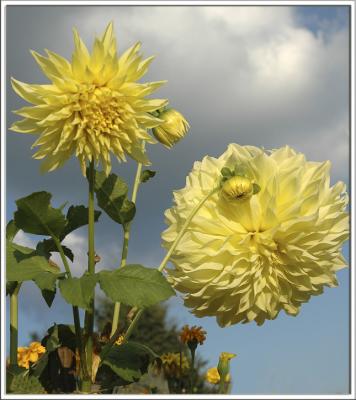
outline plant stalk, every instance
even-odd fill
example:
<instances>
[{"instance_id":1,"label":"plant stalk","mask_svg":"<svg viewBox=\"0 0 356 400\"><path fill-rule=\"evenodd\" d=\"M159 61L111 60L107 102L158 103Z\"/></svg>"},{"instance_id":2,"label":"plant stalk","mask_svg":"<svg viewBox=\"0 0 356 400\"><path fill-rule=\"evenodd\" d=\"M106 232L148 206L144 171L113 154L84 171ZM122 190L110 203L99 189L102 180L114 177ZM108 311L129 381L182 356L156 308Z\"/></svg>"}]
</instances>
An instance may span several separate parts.
<instances>
[{"instance_id":1,"label":"plant stalk","mask_svg":"<svg viewBox=\"0 0 356 400\"><path fill-rule=\"evenodd\" d=\"M75 329L76 343L79 352L81 363L81 372L83 376L87 376L88 374L84 349L83 350L83 345L81 333L81 328L79 310L77 306L72 306L72 309ZM72 276L70 268L61 244L57 237L52 234L52 239L53 239L58 250L60 254L61 259L66 271L69 278L73 277Z\"/></svg>"},{"instance_id":2,"label":"plant stalk","mask_svg":"<svg viewBox=\"0 0 356 400\"><path fill-rule=\"evenodd\" d=\"M85 333L86 339L85 348L86 362L88 370L88 376L83 377L82 387L82 391L86 392L90 392L92 382L91 377L92 373L93 351L93 342L94 320L94 306L95 288L93 288L92 299L90 303L89 309L85 311L85 318L84 322L85 326ZM95 174L94 161L90 161L88 179L89 181L88 212L88 274L95 274L95 259L94 236L94 188Z\"/></svg>"},{"instance_id":3,"label":"plant stalk","mask_svg":"<svg viewBox=\"0 0 356 400\"><path fill-rule=\"evenodd\" d=\"M17 365L18 361L17 360L18 338L18 296L21 285L21 282L18 282L13 292L10 296L10 365Z\"/></svg>"},{"instance_id":4,"label":"plant stalk","mask_svg":"<svg viewBox=\"0 0 356 400\"><path fill-rule=\"evenodd\" d=\"M121 260L119 268L121 268L126 265L127 258L128 252L128 246L130 237L131 227L131 222L128 223L123 226L124 231L124 235L122 249L122 253ZM137 166L131 200L134 203L136 203L137 195L140 183L141 183L142 163L138 163ZM113 318L112 323L111 336L114 335L119 326L120 303L116 301L114 308ZM142 141L141 148L143 151L145 147L145 141Z\"/></svg>"},{"instance_id":5,"label":"plant stalk","mask_svg":"<svg viewBox=\"0 0 356 400\"><path fill-rule=\"evenodd\" d=\"M195 354L196 350L194 349L190 349L191 351L191 357L190 374L190 393L193 394L194 384L194 370L195 358Z\"/></svg>"},{"instance_id":6,"label":"plant stalk","mask_svg":"<svg viewBox=\"0 0 356 400\"><path fill-rule=\"evenodd\" d=\"M192 220L199 210L208 199L220 189L219 185L211 191L205 196L204 196L191 212L184 224L181 230L178 234L172 245L158 268L160 272L164 269L170 257L178 245L180 241L190 224ZM124 337L124 341L127 341L131 334L139 319L143 312L143 309L140 309L132 321Z\"/></svg>"}]
</instances>

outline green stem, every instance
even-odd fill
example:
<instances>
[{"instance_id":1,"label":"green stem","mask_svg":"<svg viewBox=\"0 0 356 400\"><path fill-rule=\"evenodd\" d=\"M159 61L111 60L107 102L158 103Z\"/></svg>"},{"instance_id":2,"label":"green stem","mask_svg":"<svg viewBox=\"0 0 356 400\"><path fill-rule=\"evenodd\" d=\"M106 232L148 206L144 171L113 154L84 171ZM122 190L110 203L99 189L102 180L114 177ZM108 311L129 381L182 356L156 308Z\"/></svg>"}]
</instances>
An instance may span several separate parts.
<instances>
[{"instance_id":1,"label":"green stem","mask_svg":"<svg viewBox=\"0 0 356 400\"><path fill-rule=\"evenodd\" d=\"M193 394L194 384L194 372L195 354L196 349L191 349L191 357L190 374L190 393Z\"/></svg>"},{"instance_id":2,"label":"green stem","mask_svg":"<svg viewBox=\"0 0 356 400\"><path fill-rule=\"evenodd\" d=\"M165 267L170 257L176 248L184 234L188 228L192 220L199 210L208 199L220 189L219 185L211 191L205 196L201 199L199 203L194 207L184 224L181 230L178 234L172 245L158 268L159 271L162 271ZM132 321L125 335L125 342L129 337L132 331L136 325L139 319L143 312L143 309L140 309L137 313L135 317Z\"/></svg>"},{"instance_id":3,"label":"green stem","mask_svg":"<svg viewBox=\"0 0 356 400\"><path fill-rule=\"evenodd\" d=\"M127 258L128 252L128 246L130 237L131 229L131 222L124 225L123 230L124 228L124 235L122 249L122 253L121 260L119 268L121 268L126 265ZM137 195L140 183L141 183L142 163L138 163L135 177L132 195L131 201L136 204ZM112 336L114 335L119 326L120 303L116 302L114 307L114 311L113 315L111 335ZM144 150L145 146L145 142L142 140L141 149Z\"/></svg>"},{"instance_id":4,"label":"green stem","mask_svg":"<svg viewBox=\"0 0 356 400\"><path fill-rule=\"evenodd\" d=\"M218 187L216 188L215 188L206 195L200 201L194 208L191 212L184 224L166 255L158 268L159 271L162 271L164 269L172 254L175 250L181 239L185 233L191 222L194 217L200 209L205 202L215 193L221 188Z\"/></svg>"},{"instance_id":5,"label":"green stem","mask_svg":"<svg viewBox=\"0 0 356 400\"><path fill-rule=\"evenodd\" d=\"M88 213L88 252L89 254L88 259L88 274L95 274L95 260L94 237L94 186L95 174L94 161L90 161L88 178L89 182ZM82 389L85 392L90 392L92 383L91 378L93 355L93 342L94 320L94 306L95 288L93 288L92 299L89 308L85 313L85 332L86 338L85 351L88 371L90 375L83 378Z\"/></svg>"},{"instance_id":6,"label":"green stem","mask_svg":"<svg viewBox=\"0 0 356 400\"><path fill-rule=\"evenodd\" d=\"M83 376L87 376L88 374L85 356L82 340L81 331L80 319L79 310L77 306L72 306L73 317L74 321L76 341L76 345L78 349L81 361L81 371L83 374ZM73 277L72 276L71 271L66 257L64 253L63 248L60 242L56 236L52 235L52 239L53 239L58 251L59 251L61 259L66 271L69 278Z\"/></svg>"},{"instance_id":7,"label":"green stem","mask_svg":"<svg viewBox=\"0 0 356 400\"><path fill-rule=\"evenodd\" d=\"M21 285L21 282L19 282L10 296L10 365L17 365L17 360L18 338L18 296Z\"/></svg>"}]
</instances>

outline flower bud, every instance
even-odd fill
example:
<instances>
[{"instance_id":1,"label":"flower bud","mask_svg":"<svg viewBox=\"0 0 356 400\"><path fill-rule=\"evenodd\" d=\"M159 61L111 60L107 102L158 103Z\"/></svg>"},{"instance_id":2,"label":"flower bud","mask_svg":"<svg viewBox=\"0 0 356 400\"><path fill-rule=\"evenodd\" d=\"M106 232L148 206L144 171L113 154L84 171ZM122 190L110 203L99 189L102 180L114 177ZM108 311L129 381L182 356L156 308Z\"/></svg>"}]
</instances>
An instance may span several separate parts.
<instances>
[{"instance_id":1,"label":"flower bud","mask_svg":"<svg viewBox=\"0 0 356 400\"><path fill-rule=\"evenodd\" d=\"M185 136L190 126L184 117L181 113L174 109L168 109L159 114L159 118L165 121L157 127L153 128L152 132L158 141L167 147L170 148L181 139Z\"/></svg>"},{"instance_id":2,"label":"flower bud","mask_svg":"<svg viewBox=\"0 0 356 400\"><path fill-rule=\"evenodd\" d=\"M217 369L220 376L226 383L227 379L228 374L229 376L230 368L230 360L235 357L236 357L236 354L224 352L223 351L220 355Z\"/></svg>"},{"instance_id":3,"label":"flower bud","mask_svg":"<svg viewBox=\"0 0 356 400\"><path fill-rule=\"evenodd\" d=\"M227 180L223 183L221 192L223 196L226 200L245 200L250 198L254 194L254 190L253 181L247 178L242 176L236 175Z\"/></svg>"}]
</instances>

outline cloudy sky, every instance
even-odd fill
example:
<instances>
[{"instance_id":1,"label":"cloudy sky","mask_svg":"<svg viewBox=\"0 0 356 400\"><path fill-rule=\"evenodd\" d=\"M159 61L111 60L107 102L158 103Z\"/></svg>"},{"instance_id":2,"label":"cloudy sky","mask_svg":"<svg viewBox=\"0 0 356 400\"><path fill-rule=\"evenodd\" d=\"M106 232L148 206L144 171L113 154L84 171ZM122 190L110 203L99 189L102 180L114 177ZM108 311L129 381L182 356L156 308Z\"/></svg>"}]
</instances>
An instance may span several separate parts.
<instances>
[{"instance_id":1,"label":"cloudy sky","mask_svg":"<svg viewBox=\"0 0 356 400\"><path fill-rule=\"evenodd\" d=\"M332 163L332 182L349 179L349 54L349 16L347 7L217 6L196 7L130 6L7 6L6 16L7 126L17 118L10 111L24 105L23 101L14 94L9 83L10 75L24 82L41 83L47 82L29 52L29 48L41 52L47 48L69 58L73 49L72 27L76 27L87 44L91 44L95 34L100 34L110 20L114 21L120 52L137 41L142 41L144 56L157 55L146 77L148 81L167 79L169 83L160 90L160 97L168 97L172 106L180 110L190 122L191 128L188 136L170 151L156 144L147 148L157 176L140 189L128 260L150 266L158 265L164 253L160 246L160 234L165 227L163 213L172 203L172 191L184 186L186 176L195 161L207 154L218 157L231 142L274 148L287 144L306 154L308 159L319 161L329 159ZM196 319L176 299L171 302L171 314L178 322L202 325L208 332L208 341L198 350L214 366L221 351L236 352L238 356L233 362L234 393L243 394L347 393L349 384L348 359L349 274L346 269L339 273L340 286L336 289L327 289L324 295L313 299L303 307L298 318L283 316L260 327L250 324L220 329L212 318ZM72 204L86 204L87 186L74 159L59 170L46 175L39 175L39 162L31 158L34 136L10 133L6 133L6 182L7 218L12 219L15 199L40 190L53 192L55 206L67 200ZM43 331L54 322L71 322L71 308L57 297L51 309L47 308L35 287L29 282L22 290L20 320L21 344L27 344L30 331ZM101 269L117 266L120 257L121 229L103 215L96 231L97 252L102 256ZM86 256L86 230L82 228L68 238L69 245L76 249L75 274L81 275ZM113 171L131 182L136 168L133 162L119 165L115 161ZM20 233L17 240L25 244L34 244L38 238Z\"/></svg>"}]
</instances>

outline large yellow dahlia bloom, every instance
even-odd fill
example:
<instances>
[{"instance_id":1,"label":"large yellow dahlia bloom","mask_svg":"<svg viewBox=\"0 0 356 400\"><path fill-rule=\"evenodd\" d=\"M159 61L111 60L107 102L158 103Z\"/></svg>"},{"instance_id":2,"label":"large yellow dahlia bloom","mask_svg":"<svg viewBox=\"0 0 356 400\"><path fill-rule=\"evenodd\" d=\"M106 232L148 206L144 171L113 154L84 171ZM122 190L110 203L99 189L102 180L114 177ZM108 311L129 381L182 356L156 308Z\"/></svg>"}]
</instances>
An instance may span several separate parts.
<instances>
[{"instance_id":1,"label":"large yellow dahlia bloom","mask_svg":"<svg viewBox=\"0 0 356 400\"><path fill-rule=\"evenodd\" d=\"M15 113L25 118L11 125L12 131L40 135L33 145L40 147L33 157L37 159L46 158L41 167L44 172L53 170L60 167L74 154L79 160L84 175L87 161L101 162L105 172L109 173L111 169L110 151L120 160L126 161L125 154L145 164L149 162L140 145L142 139L152 143L157 142L147 134L147 129L160 125L163 121L151 114L168 104L164 99L145 99L165 82L136 83L146 72L153 56L143 60L139 53L140 43L136 43L119 57L117 53L115 36L111 22L100 39L95 39L91 55L75 29L74 34L75 48L71 62L46 49L47 58L33 51L34 58L51 83L42 85L22 83L12 78L12 87L18 95L33 105L19 109Z\"/></svg>"},{"instance_id":2,"label":"large yellow dahlia bloom","mask_svg":"<svg viewBox=\"0 0 356 400\"><path fill-rule=\"evenodd\" d=\"M217 158L207 156L200 162L196 162L187 179L185 188L174 192L175 206L165 212L168 228L162 235L164 247L169 248L194 207L221 181L221 170L225 167L233 170L236 165L243 166L252 182L258 185L260 190L240 200L238 195L235 200L216 192L205 202L194 217L170 259L176 268L168 270L168 277L178 291L185 293L185 303L197 317L215 316L220 326L255 320L260 326L267 319L275 319L282 308L287 314L297 315L302 303L307 302L311 296L322 294L324 286L334 287L338 283L334 272L346 266L340 247L348 237L348 215L345 210L348 200L344 183L340 182L331 187L329 175L330 162L308 162L302 153L297 153L288 146L268 152L256 147L231 144L223 155Z\"/></svg>"}]
</instances>

